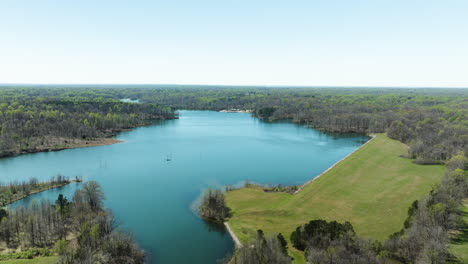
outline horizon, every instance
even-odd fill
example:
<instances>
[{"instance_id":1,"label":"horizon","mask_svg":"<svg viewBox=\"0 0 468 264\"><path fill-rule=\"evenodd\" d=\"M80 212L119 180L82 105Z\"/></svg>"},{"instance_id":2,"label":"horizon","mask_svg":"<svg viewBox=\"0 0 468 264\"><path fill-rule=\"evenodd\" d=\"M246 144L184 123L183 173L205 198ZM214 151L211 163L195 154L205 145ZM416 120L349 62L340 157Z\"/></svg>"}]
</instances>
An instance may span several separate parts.
<instances>
[{"instance_id":1,"label":"horizon","mask_svg":"<svg viewBox=\"0 0 468 264\"><path fill-rule=\"evenodd\" d=\"M229 87L250 88L248 87L257 88L308 88L315 89L319 88L323 89L330 88L342 88L349 89L347 88L366 89L434 89L468 89L468 87L448 87L432 86L434 87L426 86L348 86L326 85L249 85L247 84L243 85L221 84L188 84L166 83L0 83L0 89L4 86L22 86L20 85L29 86L130 86L128 85L136 86L181 86L204 87Z\"/></svg>"},{"instance_id":2,"label":"horizon","mask_svg":"<svg viewBox=\"0 0 468 264\"><path fill-rule=\"evenodd\" d=\"M339 87L401 87L468 88L468 48L468 18L463 10L468 10L468 2L459 0L447 1L405 1L377 2L369 0L349 1L312 1L300 0L290 3L263 0L227 2L206 0L195 2L181 0L172 2L142 0L130 3L123 1L92 1L68 2L49 0L38 2L19 0L0 3L2 11L0 33L1 83L36 84L154 84L306 87L314 86Z\"/></svg>"}]
</instances>

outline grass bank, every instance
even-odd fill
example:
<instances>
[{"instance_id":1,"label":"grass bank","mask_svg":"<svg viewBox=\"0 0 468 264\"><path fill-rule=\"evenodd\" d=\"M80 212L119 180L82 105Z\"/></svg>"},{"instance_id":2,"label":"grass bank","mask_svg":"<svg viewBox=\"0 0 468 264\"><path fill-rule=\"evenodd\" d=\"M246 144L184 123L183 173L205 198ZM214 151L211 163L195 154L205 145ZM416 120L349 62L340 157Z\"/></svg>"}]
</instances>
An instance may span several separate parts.
<instances>
[{"instance_id":1,"label":"grass bank","mask_svg":"<svg viewBox=\"0 0 468 264\"><path fill-rule=\"evenodd\" d=\"M57 263L58 259L58 257L56 256L52 256L48 257L40 257L32 259L20 259L12 260L0 261L0 264L53 264Z\"/></svg>"},{"instance_id":2,"label":"grass bank","mask_svg":"<svg viewBox=\"0 0 468 264\"><path fill-rule=\"evenodd\" d=\"M339 163L319 178L304 187L301 191L294 195L283 193L267 193L258 188L245 188L232 191L227 193L227 204L232 210L232 217L229 221L229 225L240 240L244 242L254 237L257 229L261 229L268 233L281 232L288 240L291 233L296 227L314 219L336 220L341 222L350 221L353 225L358 235L375 239L384 240L391 234L401 229L406 218L408 208L414 200L418 199L429 192L432 186L436 185L444 174L445 168L441 165L419 165L399 156L406 153L407 146L382 134L379 134L367 144ZM296 263L302 263L303 259L300 252L294 250L289 253L297 259Z\"/></svg>"}]
</instances>

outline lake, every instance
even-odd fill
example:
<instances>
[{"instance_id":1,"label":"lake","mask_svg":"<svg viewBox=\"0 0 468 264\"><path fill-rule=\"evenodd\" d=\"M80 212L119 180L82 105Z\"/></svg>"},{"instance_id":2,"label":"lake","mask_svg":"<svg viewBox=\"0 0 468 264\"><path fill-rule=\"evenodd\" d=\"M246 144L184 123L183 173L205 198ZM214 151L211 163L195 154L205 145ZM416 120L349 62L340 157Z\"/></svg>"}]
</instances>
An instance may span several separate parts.
<instances>
[{"instance_id":1,"label":"lake","mask_svg":"<svg viewBox=\"0 0 468 264\"><path fill-rule=\"evenodd\" d=\"M85 181L96 180L103 186L107 198L105 205L113 211L123 228L133 233L140 246L145 249L150 263L171 264L197 263L201 264L214 263L233 249L233 242L223 227L213 226L200 219L194 211L194 204L206 188L217 188L230 184L239 184L246 180L257 183L294 185L303 183L320 173L368 140L368 136L353 134L329 134L288 122L267 123L252 117L247 113L224 113L209 111L180 111L180 119L163 121L150 126L137 128L130 132L120 133L116 138L125 142L119 144L97 147L73 149L55 152L28 154L17 157L0 159L0 181L7 182L35 177L44 181L59 173L72 177L80 174ZM38 194L11 205L16 206L29 204L32 199L48 198L54 201L60 192L70 199L79 184L72 185Z\"/></svg>"}]
</instances>

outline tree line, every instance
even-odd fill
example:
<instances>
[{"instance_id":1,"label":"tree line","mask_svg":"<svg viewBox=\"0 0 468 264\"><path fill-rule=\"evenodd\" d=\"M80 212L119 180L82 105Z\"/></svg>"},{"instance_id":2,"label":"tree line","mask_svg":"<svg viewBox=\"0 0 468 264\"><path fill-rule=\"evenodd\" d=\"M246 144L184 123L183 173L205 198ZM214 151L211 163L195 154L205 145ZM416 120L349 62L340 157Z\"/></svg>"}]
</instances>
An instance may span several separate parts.
<instances>
[{"instance_id":1,"label":"tree line","mask_svg":"<svg viewBox=\"0 0 468 264\"><path fill-rule=\"evenodd\" d=\"M42 144L53 143L48 136L59 136L71 138L89 138L107 136L114 131L143 124L152 119L166 119L175 117L174 109L210 110L237 109L252 110L254 116L266 121L289 119L315 128L333 132L361 132L365 133L388 132L389 137L402 141L410 146L408 157L413 158L420 163L442 163L461 151L468 154L468 89L334 88L297 88L229 87L167 85L75 85L69 86L45 85L43 86L8 86L0 87L0 152L6 153L32 149ZM120 102L122 98L138 99L142 103L134 104Z\"/></svg>"},{"instance_id":2,"label":"tree line","mask_svg":"<svg viewBox=\"0 0 468 264\"><path fill-rule=\"evenodd\" d=\"M31 194L58 187L68 184L74 181L79 182L81 181L81 177L76 177L72 180L68 177L59 174L59 175L51 177L51 179L47 181L41 182L36 178L32 178L27 181L14 181L7 184L0 182L0 208L15 201L23 198Z\"/></svg>"},{"instance_id":3,"label":"tree line","mask_svg":"<svg viewBox=\"0 0 468 264\"><path fill-rule=\"evenodd\" d=\"M464 89L457 90L439 89L398 89L320 88L202 88L172 88L142 95L142 100L183 109L218 110L227 109L238 109L253 110L253 115L265 121L271 121L287 119L329 132L352 132L375 133L388 132L389 137L402 141L410 146L408 157L413 158L420 163L442 163L461 151L468 154L468 91Z\"/></svg>"},{"instance_id":4,"label":"tree line","mask_svg":"<svg viewBox=\"0 0 468 264\"><path fill-rule=\"evenodd\" d=\"M58 148L60 144L70 143L74 140L88 140L101 137L110 137L117 131L146 124L152 120L176 118L173 109L152 104L135 104L122 102L115 98L102 97L99 93L75 93L60 89L52 93L46 89L2 88L0 92L0 156L11 156L29 152L35 152L43 149L48 150Z\"/></svg>"}]
</instances>

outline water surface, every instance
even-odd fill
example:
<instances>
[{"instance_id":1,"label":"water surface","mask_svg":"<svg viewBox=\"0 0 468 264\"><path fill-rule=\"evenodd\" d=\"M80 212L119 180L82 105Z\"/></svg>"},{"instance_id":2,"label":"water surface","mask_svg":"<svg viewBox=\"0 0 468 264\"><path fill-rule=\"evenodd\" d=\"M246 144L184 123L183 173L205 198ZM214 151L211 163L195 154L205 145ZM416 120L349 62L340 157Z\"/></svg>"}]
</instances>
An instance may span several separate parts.
<instances>
[{"instance_id":1,"label":"water surface","mask_svg":"<svg viewBox=\"0 0 468 264\"><path fill-rule=\"evenodd\" d=\"M140 103L139 99L134 99L136 100L129 98L123 98L125 99L120 99L121 102L130 103Z\"/></svg>"},{"instance_id":2,"label":"water surface","mask_svg":"<svg viewBox=\"0 0 468 264\"><path fill-rule=\"evenodd\" d=\"M222 113L206 111L180 111L180 119L160 122L151 126L138 128L132 131L119 134L117 138L125 143L107 146L75 149L54 152L30 154L12 158L0 159L0 181L7 181L28 179L34 177L44 180L59 173L72 177L80 174L85 180L97 180L103 187L107 196L106 204L129 231L133 232L139 244L146 250L151 262L160 264L215 263L233 248L233 243L224 229L208 225L193 212L192 204L206 188L240 183L245 180L267 184L300 184L315 176L360 146L368 137L357 135L333 135L285 122L275 123L266 123L252 117L246 113ZM60 192L70 198L79 184L72 185L38 194L18 202L12 206L28 204L32 199L46 198L55 200Z\"/></svg>"}]
</instances>

